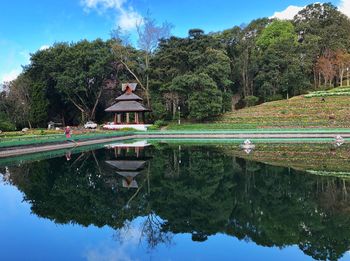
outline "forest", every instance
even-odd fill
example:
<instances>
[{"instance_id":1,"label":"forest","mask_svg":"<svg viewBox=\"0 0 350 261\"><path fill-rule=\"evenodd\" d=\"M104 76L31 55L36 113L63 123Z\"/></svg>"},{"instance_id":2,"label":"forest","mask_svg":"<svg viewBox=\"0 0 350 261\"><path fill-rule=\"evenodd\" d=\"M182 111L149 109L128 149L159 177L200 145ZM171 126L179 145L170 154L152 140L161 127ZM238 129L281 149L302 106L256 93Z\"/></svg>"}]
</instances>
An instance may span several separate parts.
<instances>
[{"instance_id":1,"label":"forest","mask_svg":"<svg viewBox=\"0 0 350 261\"><path fill-rule=\"evenodd\" d=\"M101 123L111 120L111 115L103 112L121 92L121 82L138 82L137 94L143 98L145 104L152 109L148 121L152 122L156 120L167 121L177 119L178 115L190 121L208 121L223 113L269 101L285 99L314 90L326 89L336 86L349 85L350 53L350 19L330 3L316 3L307 6L291 20L282 20L262 18L223 31L206 33L203 29L190 29L187 37L171 36L172 25L166 22L159 24L150 17L145 18L143 24L137 27L137 44L132 44L129 36L118 28L112 31L110 39L106 40L98 39L92 41L84 40L74 43L59 42L47 49L39 50L31 55L30 62L16 79L2 84L0 96L0 130L6 130L27 127L45 127L49 121L59 122L65 125L82 125L89 119Z\"/></svg>"}]
</instances>

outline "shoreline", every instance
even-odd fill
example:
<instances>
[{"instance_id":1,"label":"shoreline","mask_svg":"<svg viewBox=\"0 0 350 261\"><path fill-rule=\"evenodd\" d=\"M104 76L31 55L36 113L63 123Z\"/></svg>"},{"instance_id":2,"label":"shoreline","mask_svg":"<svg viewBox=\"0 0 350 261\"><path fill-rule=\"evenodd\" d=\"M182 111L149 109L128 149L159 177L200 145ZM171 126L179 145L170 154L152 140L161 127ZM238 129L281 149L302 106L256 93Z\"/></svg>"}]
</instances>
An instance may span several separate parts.
<instances>
[{"instance_id":1,"label":"shoreline","mask_svg":"<svg viewBox=\"0 0 350 261\"><path fill-rule=\"evenodd\" d=\"M63 149L70 149L72 148L98 144L109 143L134 139L148 139L176 141L188 141L192 140L203 141L209 140L213 141L217 140L218 141L230 140L240 142L245 139L249 139L256 140L256 142L267 142L271 141L284 143L293 142L330 142L335 139L336 136L339 135L346 139L350 139L350 129L318 130L307 130L303 129L299 130L294 129L292 130L241 130L229 131L225 130L211 131L158 131L139 133L141 132L127 133L103 138L96 136L91 136L88 138L81 140L74 140L74 136L71 142L67 143L67 140L60 143L50 144L55 141L51 141L34 143L30 145L23 145L9 146L4 148L0 148L0 158L12 157L26 154L30 154Z\"/></svg>"}]
</instances>

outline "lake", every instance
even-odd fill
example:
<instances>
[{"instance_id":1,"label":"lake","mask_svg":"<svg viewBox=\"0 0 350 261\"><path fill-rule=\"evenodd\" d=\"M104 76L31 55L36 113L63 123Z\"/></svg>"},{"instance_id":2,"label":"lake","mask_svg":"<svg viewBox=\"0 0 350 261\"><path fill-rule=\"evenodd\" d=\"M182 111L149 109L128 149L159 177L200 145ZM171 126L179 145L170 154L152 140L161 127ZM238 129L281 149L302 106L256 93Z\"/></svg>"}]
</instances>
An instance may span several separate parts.
<instances>
[{"instance_id":1,"label":"lake","mask_svg":"<svg viewBox=\"0 0 350 261\"><path fill-rule=\"evenodd\" d=\"M254 150L248 153L240 149L238 144L227 142L209 142L205 143L168 141L133 141L129 144L113 144L30 155L0 160L0 232L0 260L273 260L350 259L350 165L349 161L350 147L346 144L339 147L329 143L303 144L258 144Z\"/></svg>"}]
</instances>

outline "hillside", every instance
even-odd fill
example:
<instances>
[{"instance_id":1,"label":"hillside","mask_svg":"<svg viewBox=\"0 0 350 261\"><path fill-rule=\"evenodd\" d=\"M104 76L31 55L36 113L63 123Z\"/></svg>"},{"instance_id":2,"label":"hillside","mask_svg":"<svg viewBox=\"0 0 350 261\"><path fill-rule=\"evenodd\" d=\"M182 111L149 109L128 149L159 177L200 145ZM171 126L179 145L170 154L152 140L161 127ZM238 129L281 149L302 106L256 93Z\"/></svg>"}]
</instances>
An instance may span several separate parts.
<instances>
[{"instance_id":1,"label":"hillside","mask_svg":"<svg viewBox=\"0 0 350 261\"><path fill-rule=\"evenodd\" d=\"M264 103L260 105L255 106L227 113L221 116L210 124L183 124L182 126L174 125L169 126L169 129L223 129L278 128L346 128L350 127L350 88L336 88L325 92L314 92L307 95L297 96L290 99Z\"/></svg>"}]
</instances>

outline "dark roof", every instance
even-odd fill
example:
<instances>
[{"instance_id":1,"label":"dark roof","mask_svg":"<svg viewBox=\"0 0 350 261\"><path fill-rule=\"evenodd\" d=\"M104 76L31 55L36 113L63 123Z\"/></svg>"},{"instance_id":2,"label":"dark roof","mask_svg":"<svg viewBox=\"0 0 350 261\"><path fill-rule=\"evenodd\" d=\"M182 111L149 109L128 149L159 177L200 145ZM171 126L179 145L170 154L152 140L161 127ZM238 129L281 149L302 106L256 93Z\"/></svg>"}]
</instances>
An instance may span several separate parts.
<instances>
[{"instance_id":1,"label":"dark roof","mask_svg":"<svg viewBox=\"0 0 350 261\"><path fill-rule=\"evenodd\" d=\"M140 172L133 172L129 171L131 172L123 171L117 171L116 173L126 178L131 177L129 178L133 178L140 174Z\"/></svg>"},{"instance_id":2,"label":"dark roof","mask_svg":"<svg viewBox=\"0 0 350 261\"><path fill-rule=\"evenodd\" d=\"M111 161L106 161L107 164L120 170L138 170L143 169L146 163L146 161L142 161L122 160L115 160Z\"/></svg>"},{"instance_id":3,"label":"dark roof","mask_svg":"<svg viewBox=\"0 0 350 261\"><path fill-rule=\"evenodd\" d=\"M136 95L137 94L131 93L124 93L124 94L120 96L115 99L117 101L142 101L143 99Z\"/></svg>"},{"instance_id":4,"label":"dark roof","mask_svg":"<svg viewBox=\"0 0 350 261\"><path fill-rule=\"evenodd\" d=\"M136 101L120 101L106 109L104 110L107 112L142 112L151 111L145 107L140 103Z\"/></svg>"},{"instance_id":5,"label":"dark roof","mask_svg":"<svg viewBox=\"0 0 350 261\"><path fill-rule=\"evenodd\" d=\"M122 181L122 184L124 188L138 188L138 185L136 180L129 180L126 178L125 177Z\"/></svg>"},{"instance_id":6,"label":"dark roof","mask_svg":"<svg viewBox=\"0 0 350 261\"><path fill-rule=\"evenodd\" d=\"M122 91L125 91L128 86L132 91L135 91L137 86L137 83L126 83L122 84Z\"/></svg>"}]
</instances>

